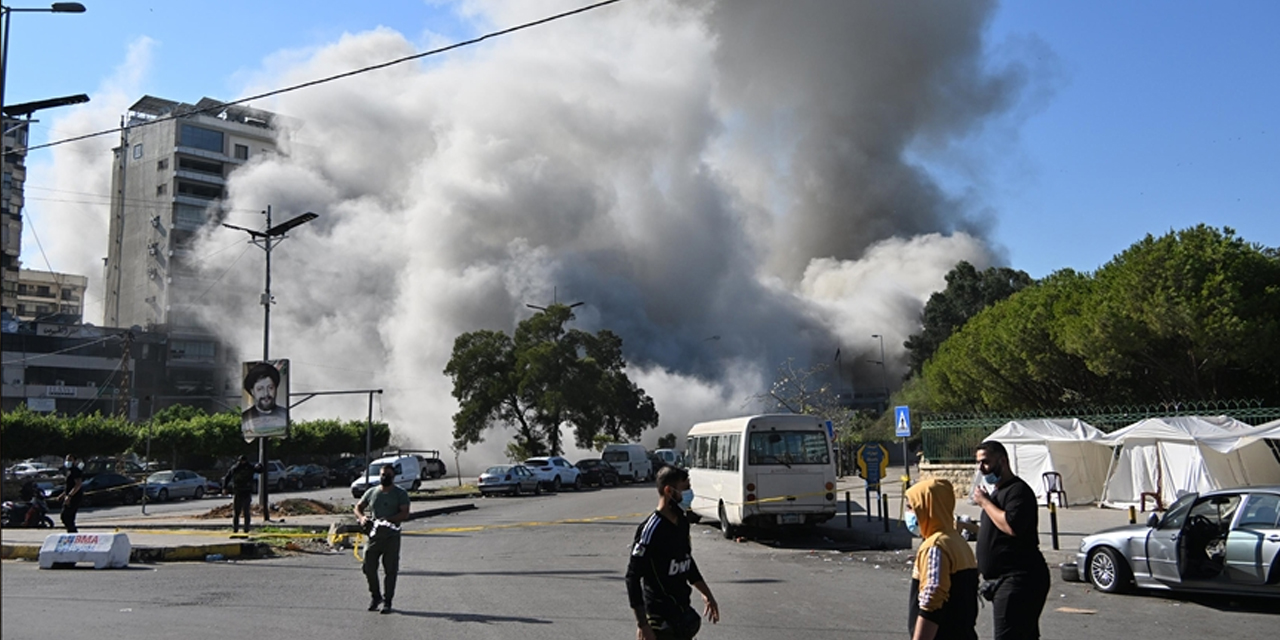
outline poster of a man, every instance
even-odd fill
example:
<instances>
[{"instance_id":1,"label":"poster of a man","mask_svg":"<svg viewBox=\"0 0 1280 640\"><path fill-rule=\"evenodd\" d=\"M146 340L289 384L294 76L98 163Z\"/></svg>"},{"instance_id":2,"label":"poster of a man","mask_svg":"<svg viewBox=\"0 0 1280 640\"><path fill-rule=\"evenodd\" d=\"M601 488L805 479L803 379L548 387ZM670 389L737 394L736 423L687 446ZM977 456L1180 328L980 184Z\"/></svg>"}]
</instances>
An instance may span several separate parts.
<instances>
[{"instance_id":1,"label":"poster of a man","mask_svg":"<svg viewBox=\"0 0 1280 640\"><path fill-rule=\"evenodd\" d=\"M243 378L244 400L247 409L242 412L242 431L246 441L258 437L287 437L288 425L288 384L289 360L284 360L247 362L243 363Z\"/></svg>"}]
</instances>

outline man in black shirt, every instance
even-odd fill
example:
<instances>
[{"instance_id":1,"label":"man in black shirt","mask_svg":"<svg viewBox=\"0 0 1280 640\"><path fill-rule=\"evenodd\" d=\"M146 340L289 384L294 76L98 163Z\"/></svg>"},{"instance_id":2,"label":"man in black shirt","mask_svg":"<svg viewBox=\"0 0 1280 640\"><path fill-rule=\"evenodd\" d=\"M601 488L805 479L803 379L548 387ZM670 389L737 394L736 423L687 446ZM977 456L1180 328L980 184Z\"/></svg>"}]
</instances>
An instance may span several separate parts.
<instances>
[{"instance_id":1,"label":"man in black shirt","mask_svg":"<svg viewBox=\"0 0 1280 640\"><path fill-rule=\"evenodd\" d=\"M250 526L251 506L255 485L254 474L263 472L262 464L250 464L245 455L240 455L235 465L230 468L223 478L222 487L224 495L229 491L233 493L233 533L238 533L240 519L243 514L245 532L248 533Z\"/></svg>"},{"instance_id":2,"label":"man in black shirt","mask_svg":"<svg viewBox=\"0 0 1280 640\"><path fill-rule=\"evenodd\" d=\"M1035 640L1039 638L1038 620L1046 601L1050 583L1048 567L1038 547L1038 503L1031 487L1010 471L1007 451L1000 442L986 441L977 446L976 459L985 484L993 486L990 492L981 484L974 488L973 499L983 510L976 547L978 568L985 581L997 581L992 603L995 640Z\"/></svg>"},{"instance_id":3,"label":"man in black shirt","mask_svg":"<svg viewBox=\"0 0 1280 640\"><path fill-rule=\"evenodd\" d=\"M68 454L64 463L66 471L66 481L63 496L63 504L60 518L66 529L67 533L77 533L76 517L83 500L83 463L78 463L77 458L74 454Z\"/></svg>"},{"instance_id":4,"label":"man in black shirt","mask_svg":"<svg viewBox=\"0 0 1280 640\"><path fill-rule=\"evenodd\" d=\"M692 499L687 471L669 465L658 472L656 483L660 498L657 509L637 529L626 574L628 596L638 624L637 640L689 640L696 636L701 624L701 617L690 605L691 585L701 593L705 601L704 614L713 624L719 621L718 604L703 579L691 554L690 524L681 505L688 506Z\"/></svg>"}]
</instances>

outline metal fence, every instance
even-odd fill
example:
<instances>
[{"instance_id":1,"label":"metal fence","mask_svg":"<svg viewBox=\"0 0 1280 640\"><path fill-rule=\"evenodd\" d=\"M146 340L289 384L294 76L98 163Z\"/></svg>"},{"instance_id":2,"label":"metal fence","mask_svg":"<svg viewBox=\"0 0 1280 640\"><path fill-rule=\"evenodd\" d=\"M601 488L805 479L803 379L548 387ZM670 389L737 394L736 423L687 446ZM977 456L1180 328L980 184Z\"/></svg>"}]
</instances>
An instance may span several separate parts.
<instances>
[{"instance_id":1,"label":"metal fence","mask_svg":"<svg viewBox=\"0 0 1280 640\"><path fill-rule=\"evenodd\" d=\"M921 431L924 459L934 463L972 462L975 448L982 440L1009 421L1043 419L1079 419L1090 424L1104 432L1111 432L1147 418L1197 415L1202 416L1226 415L1245 423L1259 425L1280 418L1280 407L1264 407L1260 401L1207 401L1150 405L1134 405L1087 407L1047 411L984 413L923 414L921 424Z\"/></svg>"}]
</instances>

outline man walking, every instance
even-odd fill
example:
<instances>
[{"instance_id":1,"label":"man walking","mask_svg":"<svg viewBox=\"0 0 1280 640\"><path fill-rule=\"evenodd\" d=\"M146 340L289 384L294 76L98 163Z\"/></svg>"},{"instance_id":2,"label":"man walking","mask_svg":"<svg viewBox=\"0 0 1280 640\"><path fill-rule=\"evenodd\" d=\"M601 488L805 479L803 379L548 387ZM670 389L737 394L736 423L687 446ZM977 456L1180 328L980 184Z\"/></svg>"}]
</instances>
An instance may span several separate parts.
<instances>
[{"instance_id":1,"label":"man walking","mask_svg":"<svg viewBox=\"0 0 1280 640\"><path fill-rule=\"evenodd\" d=\"M701 617L690 605L691 585L701 593L705 602L703 615L714 624L720 619L718 605L691 555L690 524L685 514L692 501L688 472L673 466L665 466L658 472L656 482L659 498L657 509L637 529L626 574L628 597L638 625L637 640L690 640L696 636L701 624Z\"/></svg>"},{"instance_id":2,"label":"man walking","mask_svg":"<svg viewBox=\"0 0 1280 640\"><path fill-rule=\"evenodd\" d=\"M354 512L368 536L364 551L363 569L371 596L369 611L378 610L380 604L382 614L390 614L395 593L401 546L401 533L399 524L409 517L410 501L407 491L393 484L397 473L393 464L385 464L380 470L380 484L367 490L355 506ZM381 561L385 576L384 588L379 591L378 572L379 561Z\"/></svg>"},{"instance_id":3,"label":"man walking","mask_svg":"<svg viewBox=\"0 0 1280 640\"><path fill-rule=\"evenodd\" d=\"M1038 622L1046 600L1050 584L1048 566L1038 546L1038 503L1031 487L1010 471L1007 451L1000 442L986 441L977 446L976 459L984 482L992 487L990 493L980 484L973 491L974 502L983 510L976 547L978 567L984 579L982 595L993 602L994 636L996 640L1036 640L1040 637Z\"/></svg>"},{"instance_id":4,"label":"man walking","mask_svg":"<svg viewBox=\"0 0 1280 640\"><path fill-rule=\"evenodd\" d=\"M78 462L76 455L68 454L65 459L64 466L66 473L66 481L63 496L63 504L60 518L66 529L67 533L77 533L78 529L76 523L77 513L83 501L83 463Z\"/></svg>"},{"instance_id":5,"label":"man walking","mask_svg":"<svg viewBox=\"0 0 1280 640\"><path fill-rule=\"evenodd\" d=\"M243 513L245 534L249 532L251 515L251 507L254 490L254 474L263 472L262 464L250 464L244 455L240 455L235 463L223 477L222 484L224 496L229 490L233 492L233 533L238 533L240 518Z\"/></svg>"}]
</instances>

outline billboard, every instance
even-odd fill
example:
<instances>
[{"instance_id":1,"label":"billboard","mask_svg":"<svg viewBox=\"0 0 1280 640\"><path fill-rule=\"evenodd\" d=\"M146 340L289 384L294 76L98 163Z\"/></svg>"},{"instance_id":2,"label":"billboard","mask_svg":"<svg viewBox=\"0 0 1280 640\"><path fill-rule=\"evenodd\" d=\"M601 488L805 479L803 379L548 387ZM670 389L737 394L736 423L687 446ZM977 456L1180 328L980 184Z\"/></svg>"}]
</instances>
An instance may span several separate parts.
<instances>
[{"instance_id":1,"label":"billboard","mask_svg":"<svg viewBox=\"0 0 1280 640\"><path fill-rule=\"evenodd\" d=\"M247 442L262 437L287 437L289 424L288 404L289 392L289 360L252 361L242 363L243 401L248 408L242 412L242 433Z\"/></svg>"}]
</instances>

